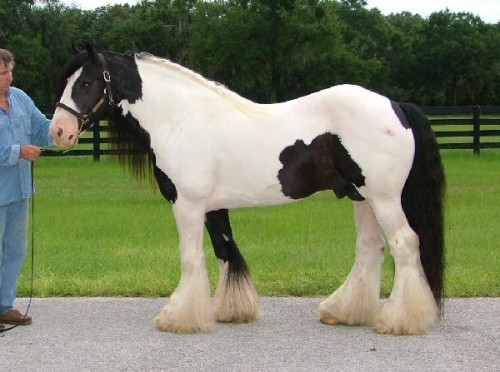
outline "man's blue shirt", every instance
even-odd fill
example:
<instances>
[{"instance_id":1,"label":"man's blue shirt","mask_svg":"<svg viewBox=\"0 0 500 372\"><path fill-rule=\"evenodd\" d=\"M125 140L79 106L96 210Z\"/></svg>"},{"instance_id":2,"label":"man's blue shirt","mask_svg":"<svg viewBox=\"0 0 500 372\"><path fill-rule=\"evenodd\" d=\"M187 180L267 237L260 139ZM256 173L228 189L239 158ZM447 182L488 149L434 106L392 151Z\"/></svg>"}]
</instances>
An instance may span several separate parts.
<instances>
[{"instance_id":1,"label":"man's blue shirt","mask_svg":"<svg viewBox=\"0 0 500 372\"><path fill-rule=\"evenodd\" d=\"M8 112L0 107L0 206L9 204L16 201L30 197L33 191L31 168L31 162L20 158L20 153L21 145L25 145L30 144L40 146L54 145L49 133L49 127L50 121L35 105L32 99L23 91L12 86L6 96L10 106Z\"/></svg>"}]
</instances>

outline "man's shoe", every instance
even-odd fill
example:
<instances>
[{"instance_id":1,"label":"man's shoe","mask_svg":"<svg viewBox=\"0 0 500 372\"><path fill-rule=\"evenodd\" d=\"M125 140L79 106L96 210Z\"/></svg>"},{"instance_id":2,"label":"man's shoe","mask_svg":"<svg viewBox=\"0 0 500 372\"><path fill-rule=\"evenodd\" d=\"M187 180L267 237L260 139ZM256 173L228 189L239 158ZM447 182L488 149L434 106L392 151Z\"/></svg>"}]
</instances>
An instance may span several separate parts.
<instances>
[{"instance_id":1,"label":"man's shoe","mask_svg":"<svg viewBox=\"0 0 500 372\"><path fill-rule=\"evenodd\" d=\"M18 310L14 309L10 309L0 317L0 323L10 324L15 325L30 325L32 322L32 318L29 316L23 316Z\"/></svg>"}]
</instances>

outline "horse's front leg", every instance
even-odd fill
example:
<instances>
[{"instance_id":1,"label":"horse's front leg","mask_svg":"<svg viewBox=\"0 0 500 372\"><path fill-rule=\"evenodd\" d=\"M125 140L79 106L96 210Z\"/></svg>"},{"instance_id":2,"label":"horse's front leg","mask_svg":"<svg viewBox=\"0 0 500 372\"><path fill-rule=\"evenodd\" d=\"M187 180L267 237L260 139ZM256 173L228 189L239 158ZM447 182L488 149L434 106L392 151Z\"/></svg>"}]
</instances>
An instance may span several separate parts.
<instances>
[{"instance_id":1,"label":"horse's front leg","mask_svg":"<svg viewBox=\"0 0 500 372\"><path fill-rule=\"evenodd\" d=\"M215 317L217 321L224 322L249 322L258 318L260 313L259 299L251 279L248 267L234 240L229 218L228 210L223 209L207 212L205 224L210 236L214 249L216 255L219 260L220 276L214 299Z\"/></svg>"},{"instance_id":2,"label":"horse's front leg","mask_svg":"<svg viewBox=\"0 0 500 372\"><path fill-rule=\"evenodd\" d=\"M201 204L189 202L180 197L173 207L180 239L181 276L180 283L167 302L155 319L155 324L158 330L179 333L188 333L209 332L215 330L215 324L210 295L210 288L203 247L204 210Z\"/></svg>"}]
</instances>

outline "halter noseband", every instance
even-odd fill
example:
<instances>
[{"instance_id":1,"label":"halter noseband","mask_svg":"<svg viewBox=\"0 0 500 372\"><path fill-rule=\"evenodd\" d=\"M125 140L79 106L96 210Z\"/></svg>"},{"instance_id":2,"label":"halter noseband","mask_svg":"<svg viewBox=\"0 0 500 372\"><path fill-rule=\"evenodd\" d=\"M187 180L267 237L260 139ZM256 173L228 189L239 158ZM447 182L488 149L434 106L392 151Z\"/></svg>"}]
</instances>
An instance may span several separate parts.
<instances>
[{"instance_id":1,"label":"halter noseband","mask_svg":"<svg viewBox=\"0 0 500 372\"><path fill-rule=\"evenodd\" d=\"M56 107L60 107L73 115L78 119L79 125L78 132L80 133L89 129L93 127L95 120L96 113L106 101L110 107L113 107L115 104L111 89L111 79L104 56L100 52L98 56L104 68L103 73L103 78L107 87L104 90L103 95L100 99L94 106L87 114L83 114L75 110L61 102L56 102ZM88 128L84 128L89 124Z\"/></svg>"}]
</instances>

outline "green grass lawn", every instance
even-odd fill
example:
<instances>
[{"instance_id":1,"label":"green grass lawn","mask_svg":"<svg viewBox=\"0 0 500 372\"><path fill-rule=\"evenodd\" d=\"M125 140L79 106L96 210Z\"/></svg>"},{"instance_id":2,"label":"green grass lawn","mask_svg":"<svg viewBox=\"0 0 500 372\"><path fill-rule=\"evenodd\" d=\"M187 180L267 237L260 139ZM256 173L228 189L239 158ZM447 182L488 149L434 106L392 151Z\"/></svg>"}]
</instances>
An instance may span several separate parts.
<instances>
[{"instance_id":1,"label":"green grass lawn","mask_svg":"<svg viewBox=\"0 0 500 372\"><path fill-rule=\"evenodd\" d=\"M170 206L152 186L136 182L110 157L103 157L99 163L88 157L57 158L45 157L35 163L36 188L34 226L34 296L168 296L175 288L180 277L177 233ZM236 210L231 212L231 219L236 240L250 267L255 284L260 295L278 295L317 296L328 295L342 283L353 264L355 237L352 204L347 200L336 200L333 193L320 193L304 201L285 206ZM446 296L500 296L499 214L500 210L500 150L482 150L481 156L473 156L471 151L447 150L442 152L448 183L446 218L447 267L446 278ZM382 294L389 295L392 284L393 264L388 253L383 269ZM215 285L218 274L217 264L209 240L206 236L205 248L211 281ZM24 297L30 293L30 260L28 259L19 282L19 294Z\"/></svg>"}]
</instances>

